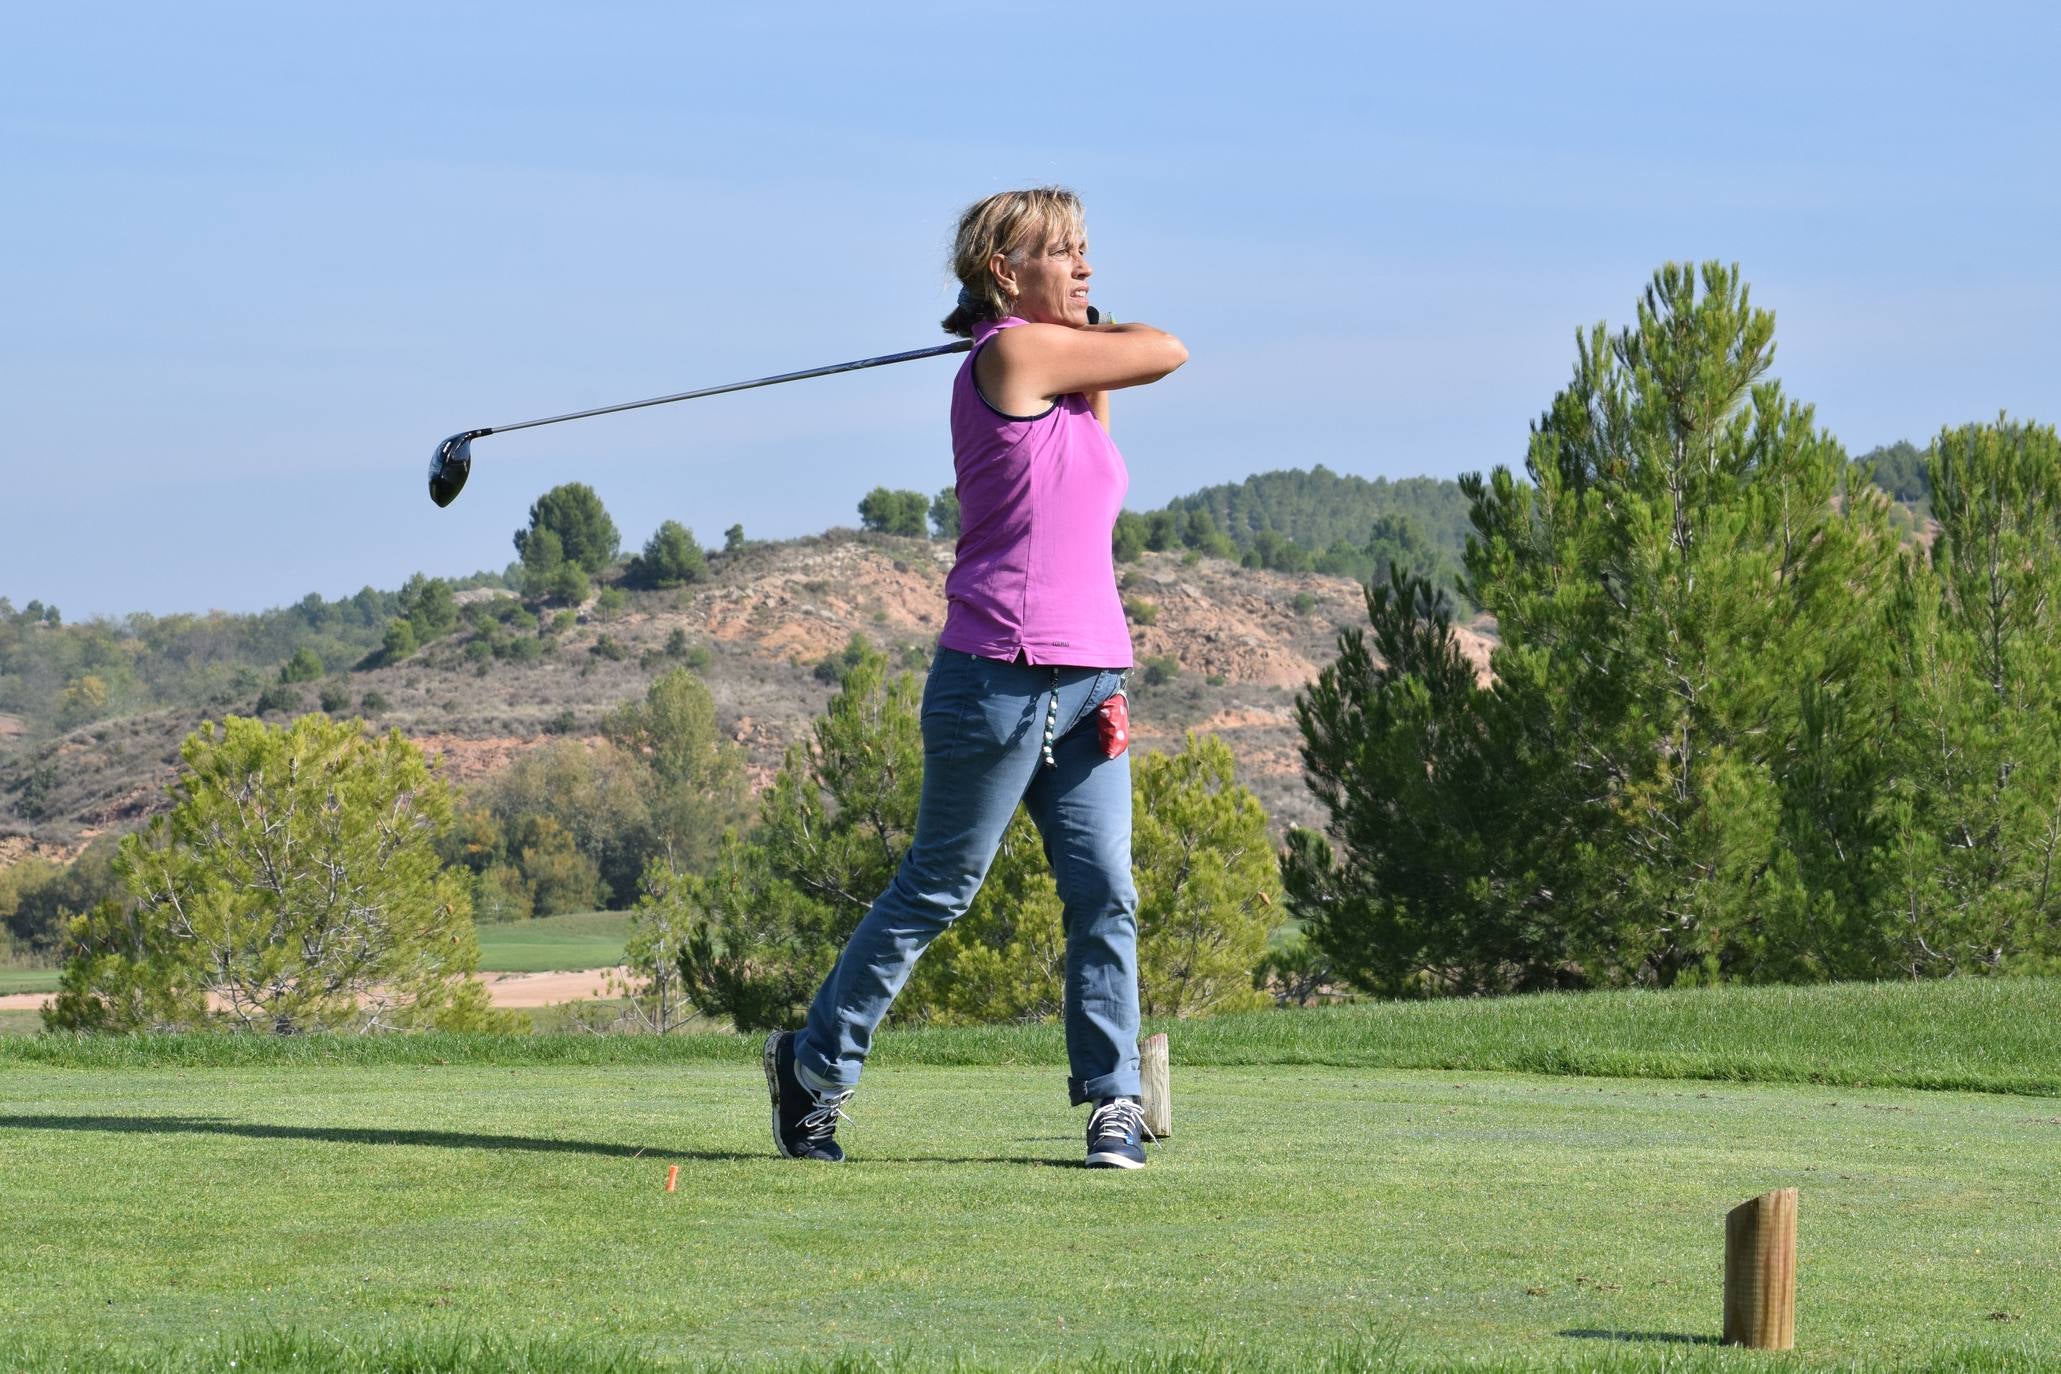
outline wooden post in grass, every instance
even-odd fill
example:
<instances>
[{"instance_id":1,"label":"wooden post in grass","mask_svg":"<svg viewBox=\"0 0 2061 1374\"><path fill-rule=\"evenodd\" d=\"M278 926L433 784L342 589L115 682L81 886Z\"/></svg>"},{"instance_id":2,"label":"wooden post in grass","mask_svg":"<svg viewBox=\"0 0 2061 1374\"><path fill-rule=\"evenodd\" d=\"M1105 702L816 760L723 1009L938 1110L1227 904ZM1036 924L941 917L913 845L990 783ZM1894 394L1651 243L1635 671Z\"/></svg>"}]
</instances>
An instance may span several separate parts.
<instances>
[{"instance_id":1,"label":"wooden post in grass","mask_svg":"<svg viewBox=\"0 0 2061 1374\"><path fill-rule=\"evenodd\" d=\"M1172 1135L1168 1036L1159 1032L1141 1042L1141 1069L1143 1114L1144 1124L1153 1137L1163 1139Z\"/></svg>"},{"instance_id":2,"label":"wooden post in grass","mask_svg":"<svg viewBox=\"0 0 2061 1374\"><path fill-rule=\"evenodd\" d=\"M1796 1236L1798 1207L1798 1190L1792 1187L1772 1191L1731 1209L1725 1220L1725 1272L1723 1326L1723 1344L1786 1351L1794 1345Z\"/></svg>"}]
</instances>

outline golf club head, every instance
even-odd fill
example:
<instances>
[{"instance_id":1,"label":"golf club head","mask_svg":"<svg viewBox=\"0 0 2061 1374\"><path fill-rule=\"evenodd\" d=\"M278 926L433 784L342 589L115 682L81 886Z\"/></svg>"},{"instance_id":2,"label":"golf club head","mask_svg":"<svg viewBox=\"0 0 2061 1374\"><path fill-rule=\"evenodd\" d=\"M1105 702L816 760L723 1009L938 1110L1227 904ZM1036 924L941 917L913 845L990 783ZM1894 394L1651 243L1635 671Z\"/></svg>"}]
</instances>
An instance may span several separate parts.
<instances>
[{"instance_id":1,"label":"golf club head","mask_svg":"<svg viewBox=\"0 0 2061 1374\"><path fill-rule=\"evenodd\" d=\"M470 445L472 439L489 434L492 430L474 430L448 437L438 445L429 466L429 495L437 507L447 507L463 489L469 474L471 460Z\"/></svg>"}]
</instances>

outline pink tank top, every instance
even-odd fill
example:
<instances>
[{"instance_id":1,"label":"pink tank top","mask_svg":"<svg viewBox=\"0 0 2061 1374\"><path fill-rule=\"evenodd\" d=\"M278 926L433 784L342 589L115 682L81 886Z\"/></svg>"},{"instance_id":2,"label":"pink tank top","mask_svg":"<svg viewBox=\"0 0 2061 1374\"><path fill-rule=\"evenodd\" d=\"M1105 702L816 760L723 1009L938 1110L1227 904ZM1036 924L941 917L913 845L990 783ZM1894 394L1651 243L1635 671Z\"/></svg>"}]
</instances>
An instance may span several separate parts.
<instances>
[{"instance_id":1,"label":"pink tank top","mask_svg":"<svg viewBox=\"0 0 2061 1374\"><path fill-rule=\"evenodd\" d=\"M1111 537L1128 485L1128 473L1119 451L1080 393L1065 395L1037 416L1011 417L989 405L976 388L974 366L981 348L1002 329L1026 323L1014 317L979 325L973 349L956 375L951 404L951 423L961 524L956 563L946 581L947 616L938 642L949 649L1008 661L1022 654L1029 663L1125 669L1133 665L1131 641L1114 575Z\"/></svg>"}]
</instances>

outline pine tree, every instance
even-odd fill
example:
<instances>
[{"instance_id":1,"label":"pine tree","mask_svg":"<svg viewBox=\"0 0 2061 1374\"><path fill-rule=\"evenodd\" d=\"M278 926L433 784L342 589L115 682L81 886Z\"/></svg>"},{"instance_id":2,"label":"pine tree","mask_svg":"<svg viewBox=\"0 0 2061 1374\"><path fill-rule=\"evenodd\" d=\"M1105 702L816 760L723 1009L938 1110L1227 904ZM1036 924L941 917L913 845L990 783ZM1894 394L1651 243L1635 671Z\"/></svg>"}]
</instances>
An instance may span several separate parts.
<instances>
[{"instance_id":1,"label":"pine tree","mask_svg":"<svg viewBox=\"0 0 2061 1374\"><path fill-rule=\"evenodd\" d=\"M1883 808L1887 839L1885 913L1901 970L1913 975L2002 970L2052 971L2061 961L2061 661L2061 442L2053 429L2003 421L1945 431L1936 442L1930 474L1934 512L1942 528L1928 569L1909 568L1898 601L1894 710L1898 723Z\"/></svg>"},{"instance_id":2,"label":"pine tree","mask_svg":"<svg viewBox=\"0 0 2061 1374\"><path fill-rule=\"evenodd\" d=\"M627 570L627 579L635 585L663 589L680 587L701 579L706 573L706 559L690 530L677 521L665 520L644 545L641 555L632 559Z\"/></svg>"},{"instance_id":3,"label":"pine tree","mask_svg":"<svg viewBox=\"0 0 2061 1374\"><path fill-rule=\"evenodd\" d=\"M1388 585L1366 588L1369 633L1351 627L1341 633L1338 657L1296 701L1307 777L1347 858L1340 866L1325 835L1292 830L1282 872L1291 911L1303 921L1307 939L1340 978L1392 996L1550 988L1571 980L1567 965L1585 932L1568 915L1584 909L1578 893L1552 888L1541 873L1562 870L1545 846L1571 838L1544 814L1567 804L1567 777L1551 755L1525 749L1524 720L1503 696L1483 690L1452 633L1449 609L1436 583L1395 566Z\"/></svg>"},{"instance_id":4,"label":"pine tree","mask_svg":"<svg viewBox=\"0 0 2061 1374\"><path fill-rule=\"evenodd\" d=\"M591 485L576 482L558 485L540 496L530 507L528 527L514 533L515 548L527 567L532 562L530 545L538 535L547 532L557 537L562 558L590 575L599 573L616 558L620 545L620 533Z\"/></svg>"},{"instance_id":5,"label":"pine tree","mask_svg":"<svg viewBox=\"0 0 2061 1374\"><path fill-rule=\"evenodd\" d=\"M1533 430L1523 483L1505 469L1462 480L1476 534L1468 549L1466 594L1497 618L1493 691L1471 692L1423 585L1405 581L1369 603L1384 662L1378 670L1348 641L1335 680L1310 694L1303 724L1313 780L1346 850L1343 874L1326 873L1321 845L1304 840L1291 855L1290 893L1318 909L1313 934L1350 977L1437 990L1550 983L1824 976L1824 910L1869 911L1875 775L1868 766L1829 767L1875 740L1884 680L1879 649L1899 557L1882 496L1766 373L1773 361L1773 316L1754 307L1735 267L1661 268L1623 332L1578 335L1575 375Z\"/></svg>"},{"instance_id":6,"label":"pine tree","mask_svg":"<svg viewBox=\"0 0 2061 1374\"><path fill-rule=\"evenodd\" d=\"M1611 882L1596 900L1628 974L1668 983L1684 976L1756 976L1762 961L1788 957L1764 927L1757 900L1775 851L1807 693L1849 695L1872 681L1882 606L1897 561L1882 498L1859 481L1837 444L1764 376L1773 359L1773 315L1753 307L1736 268L1665 266L1640 301L1636 323L1608 342L1600 325L1581 346L1574 379L1535 429L1527 466L1534 486L1520 490L1505 473L1467 484L1479 537L1467 560L1475 596L1496 616L1508 654L1543 654L1549 676L1512 675L1536 690L1551 743L1579 770L1587 794L1566 853L1590 841Z\"/></svg>"},{"instance_id":7,"label":"pine tree","mask_svg":"<svg viewBox=\"0 0 2061 1374\"><path fill-rule=\"evenodd\" d=\"M941 540L956 541L961 531L961 510L956 488L948 486L942 489L930 500L929 515L934 537Z\"/></svg>"},{"instance_id":8,"label":"pine tree","mask_svg":"<svg viewBox=\"0 0 2061 1374\"><path fill-rule=\"evenodd\" d=\"M53 1028L136 1030L209 1025L283 1033L333 1027L364 1029L435 1025L455 1029L505 1029L507 1018L488 1007L483 986L465 977L478 966L465 873L441 868L434 841L451 820L449 797L418 749L399 735L368 736L360 725L310 714L281 729L239 717L195 731L184 743L172 810L122 842L116 864L129 899L105 901L71 924L69 956L59 997L46 1017ZM223 1002L221 1011L207 1010L209 993Z\"/></svg>"},{"instance_id":9,"label":"pine tree","mask_svg":"<svg viewBox=\"0 0 2061 1374\"><path fill-rule=\"evenodd\" d=\"M725 837L707 876L690 880L683 896L695 914L678 955L684 993L706 1012L729 1016L741 1030L796 1024L845 940L887 882L913 830L922 758L917 706L919 684L912 674L889 675L885 657L862 643L859 659L845 669L840 690L807 739L790 744L781 770L761 801L761 826L749 840L733 832Z\"/></svg>"}]
</instances>

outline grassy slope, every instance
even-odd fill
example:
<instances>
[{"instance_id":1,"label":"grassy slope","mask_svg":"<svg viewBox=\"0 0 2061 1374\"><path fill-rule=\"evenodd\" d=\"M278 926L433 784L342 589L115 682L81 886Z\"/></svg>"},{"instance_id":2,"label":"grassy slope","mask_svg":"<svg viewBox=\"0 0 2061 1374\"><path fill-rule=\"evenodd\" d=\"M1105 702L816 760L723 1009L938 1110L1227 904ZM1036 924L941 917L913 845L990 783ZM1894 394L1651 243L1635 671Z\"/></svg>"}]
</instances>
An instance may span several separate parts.
<instances>
[{"instance_id":1,"label":"grassy slope","mask_svg":"<svg viewBox=\"0 0 2061 1374\"><path fill-rule=\"evenodd\" d=\"M273 1324L348 1334L490 1332L506 1338L563 1336L676 1361L898 1349L1006 1361L1172 1346L1286 1352L1357 1335L1394 1338L1416 1356L1584 1355L1648 1341L1692 1343L1717 1328L1719 1217L1730 1203L1781 1183L1804 1188L1801 1344L1816 1359L1906 1357L1993 1340L2061 1356L2061 1122L2050 1105L2001 1096L1273 1067L1182 1069L1176 1135L1136 1177L1077 1169L1079 1112L1065 1108L1059 1067L876 1067L855 1102L848 1167L813 1167L770 1158L755 1067L747 1063L661 1066L348 1066L82 1072L20 1064L0 1074L0 1131L7 1181L0 1202L0 1328L53 1349L91 1337L145 1350ZM681 1191L661 1191L666 1165L682 1166Z\"/></svg>"},{"instance_id":2,"label":"grassy slope","mask_svg":"<svg viewBox=\"0 0 2061 1374\"><path fill-rule=\"evenodd\" d=\"M556 970L578 970L613 966L620 961L629 925L628 912L596 912L538 918L527 921L479 925L477 929L482 972L526 972Z\"/></svg>"},{"instance_id":3,"label":"grassy slope","mask_svg":"<svg viewBox=\"0 0 2061 1374\"><path fill-rule=\"evenodd\" d=\"M1266 1012L1166 1024L1176 1063L1195 1066L1302 1065L1350 1068L1437 1069L1951 1089L2061 1097L2061 978L1577 995L1430 1003L1373 1003L1298 1012ZM717 1033L666 1037L563 1035L520 1037L411 1036L350 1039L221 1036L103 1037L38 1036L0 1038L0 1065L35 1062L83 1067L324 1064L629 1064L749 1063L757 1049L750 1039ZM1064 1059L1060 1028L1043 1025L886 1032L876 1048L876 1064L959 1066L1047 1065Z\"/></svg>"}]
</instances>

